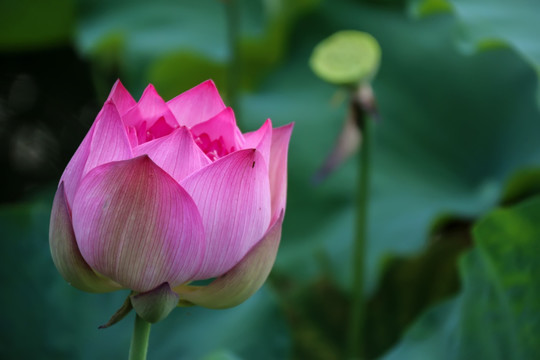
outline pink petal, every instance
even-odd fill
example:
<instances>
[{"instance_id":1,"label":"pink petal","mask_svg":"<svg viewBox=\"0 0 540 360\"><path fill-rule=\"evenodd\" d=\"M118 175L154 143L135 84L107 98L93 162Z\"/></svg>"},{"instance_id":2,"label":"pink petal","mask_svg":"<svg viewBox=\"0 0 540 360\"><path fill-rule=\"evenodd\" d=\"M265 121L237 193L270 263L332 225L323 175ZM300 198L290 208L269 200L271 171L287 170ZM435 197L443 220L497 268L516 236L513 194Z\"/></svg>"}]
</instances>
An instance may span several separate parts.
<instances>
[{"instance_id":1,"label":"pink petal","mask_svg":"<svg viewBox=\"0 0 540 360\"><path fill-rule=\"evenodd\" d=\"M204 253L204 232L200 215L194 202L186 191L172 178L150 160L149 156L142 156L129 160L109 163L96 168L85 176L76 194L73 206L73 228L82 256L91 267L125 287L142 292L150 290L165 282L172 286L176 286L190 279L198 272Z\"/></svg>"},{"instance_id":2,"label":"pink petal","mask_svg":"<svg viewBox=\"0 0 540 360\"><path fill-rule=\"evenodd\" d=\"M199 123L206 121L220 112L225 108L224 104L213 81L208 80L181 94L166 103L176 118L179 124L190 128Z\"/></svg>"},{"instance_id":3,"label":"pink petal","mask_svg":"<svg viewBox=\"0 0 540 360\"><path fill-rule=\"evenodd\" d=\"M95 123L95 129L93 133L87 160L84 169L83 176L95 167L108 162L128 159L132 157L131 147L119 114L114 104L106 102Z\"/></svg>"},{"instance_id":4,"label":"pink petal","mask_svg":"<svg viewBox=\"0 0 540 360\"><path fill-rule=\"evenodd\" d=\"M153 138L157 138L165 136L171 133L174 129L178 127L176 123L173 128L167 122L163 116L159 118L158 119L148 130L149 133L152 134Z\"/></svg>"},{"instance_id":5,"label":"pink petal","mask_svg":"<svg viewBox=\"0 0 540 360\"><path fill-rule=\"evenodd\" d=\"M71 217L64 190L64 184L62 181L57 190L54 200L51 215L49 231L49 240L52 258L57 269L67 282L78 289L89 292L106 292L120 289L119 285L104 277L95 273L90 266L86 263L81 254L77 245L71 221Z\"/></svg>"},{"instance_id":6,"label":"pink petal","mask_svg":"<svg viewBox=\"0 0 540 360\"><path fill-rule=\"evenodd\" d=\"M152 84L149 84L143 93L137 105L134 107L123 116L124 124L128 127L138 128L143 122L146 122L146 128L149 129L162 117L169 126L173 128L178 127L178 124L173 115L164 101L159 95Z\"/></svg>"},{"instance_id":7,"label":"pink petal","mask_svg":"<svg viewBox=\"0 0 540 360\"><path fill-rule=\"evenodd\" d=\"M136 105L135 101L128 91L125 88L118 79L113 86L111 91L107 100L115 104L117 108L120 115L124 115L129 109Z\"/></svg>"},{"instance_id":8,"label":"pink petal","mask_svg":"<svg viewBox=\"0 0 540 360\"><path fill-rule=\"evenodd\" d=\"M103 116L103 111L111 112L110 105L103 107L86 136L68 164L59 182L64 182L65 186L66 195L68 203L72 203L74 195L84 171L89 154L94 131L97 123ZM120 114L124 113L136 104L135 100L131 96L118 79L114 85L109 95L107 103L113 103Z\"/></svg>"},{"instance_id":9,"label":"pink petal","mask_svg":"<svg viewBox=\"0 0 540 360\"><path fill-rule=\"evenodd\" d=\"M191 130L192 134L196 137L206 133L212 139L216 139L223 138L223 144L229 153L243 148L243 139L242 134L236 125L236 122L233 110L229 106L215 116L208 120L192 127Z\"/></svg>"},{"instance_id":10,"label":"pink petal","mask_svg":"<svg viewBox=\"0 0 540 360\"><path fill-rule=\"evenodd\" d=\"M90 145L92 141L93 135L96 125L97 120L96 120L85 137L66 167L59 182L64 184L67 202L71 205L77 188L83 175L84 170L90 151Z\"/></svg>"},{"instance_id":11,"label":"pink petal","mask_svg":"<svg viewBox=\"0 0 540 360\"><path fill-rule=\"evenodd\" d=\"M179 182L189 175L197 171L203 167L212 163L209 159L195 143L191 134L186 127L180 127L172 133L167 136L142 144L134 149L134 156L146 154L160 167L170 175L178 182Z\"/></svg>"},{"instance_id":12,"label":"pink petal","mask_svg":"<svg viewBox=\"0 0 540 360\"><path fill-rule=\"evenodd\" d=\"M219 159L182 181L181 184L193 198L201 214L206 235L207 246L205 256L201 270L197 275L197 279L216 277L221 275L232 268L262 236L268 227L270 219L270 194L267 169L259 152L253 149L249 149L236 152Z\"/></svg>"},{"instance_id":13,"label":"pink petal","mask_svg":"<svg viewBox=\"0 0 540 360\"><path fill-rule=\"evenodd\" d=\"M134 128L135 132L137 140L136 145L141 144L147 142L147 122L145 121L141 121L140 123L136 124L136 127L127 127L128 131L128 133L131 133Z\"/></svg>"},{"instance_id":14,"label":"pink petal","mask_svg":"<svg viewBox=\"0 0 540 360\"><path fill-rule=\"evenodd\" d=\"M290 139L294 124L290 124L277 128L273 129L269 168L269 172L271 195L272 223L277 219L282 210L285 210L286 203L287 181L287 160L288 148Z\"/></svg>"},{"instance_id":15,"label":"pink petal","mask_svg":"<svg viewBox=\"0 0 540 360\"><path fill-rule=\"evenodd\" d=\"M132 127L126 127L127 134L131 148L132 148L136 147L139 143L138 139L138 135L136 129Z\"/></svg>"},{"instance_id":16,"label":"pink petal","mask_svg":"<svg viewBox=\"0 0 540 360\"><path fill-rule=\"evenodd\" d=\"M240 262L224 275L216 279L208 285L199 287L189 286L180 286L174 289L181 297L181 301L187 301L193 304L209 308L218 309L229 308L239 305L253 295L263 284L267 278L275 261L280 241L283 218L283 211L279 218L263 237L247 254Z\"/></svg>"},{"instance_id":17,"label":"pink petal","mask_svg":"<svg viewBox=\"0 0 540 360\"><path fill-rule=\"evenodd\" d=\"M256 131L244 134L245 141L244 148L256 148L263 156L267 165L267 167L270 162L270 156L272 140L272 124L270 119L266 119L268 120Z\"/></svg>"}]
</instances>

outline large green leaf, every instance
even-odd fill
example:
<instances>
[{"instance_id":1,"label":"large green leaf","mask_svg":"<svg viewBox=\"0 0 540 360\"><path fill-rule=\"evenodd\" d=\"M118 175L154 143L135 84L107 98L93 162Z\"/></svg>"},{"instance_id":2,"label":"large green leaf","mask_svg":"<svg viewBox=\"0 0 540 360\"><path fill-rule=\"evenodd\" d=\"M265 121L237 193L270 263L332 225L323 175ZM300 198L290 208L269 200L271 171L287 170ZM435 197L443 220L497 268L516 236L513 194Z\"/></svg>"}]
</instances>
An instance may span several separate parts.
<instances>
[{"instance_id":1,"label":"large green leaf","mask_svg":"<svg viewBox=\"0 0 540 360\"><path fill-rule=\"evenodd\" d=\"M496 210L479 222L474 231L476 248L462 258L461 269L463 288L458 297L428 311L408 332L401 343L384 358L386 359L535 359L540 353L540 281L540 262L537 257L540 251L540 198L536 198L510 209Z\"/></svg>"},{"instance_id":2,"label":"large green leaf","mask_svg":"<svg viewBox=\"0 0 540 360\"><path fill-rule=\"evenodd\" d=\"M299 24L292 40L294 46L288 62L272 74L256 93L245 96L242 110L251 128L268 115L277 124L296 122L290 148L289 199L282 246L277 262L277 270L299 279L308 278L328 267L320 266L330 262L329 272L342 284L348 284L354 215L355 160L351 159L320 186L313 185L311 178L331 148L343 121L345 107L331 104L336 88L323 83L307 67L308 59L315 44L335 31L342 29L358 29L373 34L382 46L382 63L374 85L382 119L376 126L376 136L367 256L369 288L376 283L382 259L389 253L412 254L424 245L432 220L445 214L474 217L487 211L498 202L504 180L519 168L540 163L540 152L536 138L540 130L540 116L534 100L536 77L531 68L510 50L505 49L468 56L456 51L452 38L457 25L451 15L413 21L399 10L378 8L343 1L338 3L330 2Z\"/></svg>"},{"instance_id":3,"label":"large green leaf","mask_svg":"<svg viewBox=\"0 0 540 360\"><path fill-rule=\"evenodd\" d=\"M460 35L461 44L465 50L489 49L506 45L514 49L530 63L540 77L540 44L537 37L540 32L540 2L533 0L517 0L513 1L497 0L412 0L411 9L414 14L422 16L448 11L452 11L458 17L461 27Z\"/></svg>"},{"instance_id":4,"label":"large green leaf","mask_svg":"<svg viewBox=\"0 0 540 360\"><path fill-rule=\"evenodd\" d=\"M239 46L242 70L242 87L254 87L264 70L273 66L283 57L290 29L299 15L315 6L320 0L275 0L267 2L255 2L247 0L238 0L227 2L212 0L159 0L151 2L140 0L131 1L79 0L81 13L77 34L76 43L82 54L91 58L98 68L120 73L125 82L133 88L144 89L143 84L149 81L154 83L164 97L168 98L213 76L222 84L226 81L224 75L232 54L228 46L228 27L225 7L234 2L238 8ZM174 82L164 76L167 72Z\"/></svg>"},{"instance_id":5,"label":"large green leaf","mask_svg":"<svg viewBox=\"0 0 540 360\"><path fill-rule=\"evenodd\" d=\"M48 229L52 192L48 191L35 200L12 206L3 206L0 210L0 228L2 233L0 270L3 294L0 303L3 310L0 345L0 357L6 359L118 359L127 357L133 324L133 314L110 328L98 330L98 326L106 322L122 303L127 295L124 291L107 294L91 294L82 292L71 287L63 280L53 265L48 244ZM153 326L150 341L149 357L153 359L202 359L207 355L220 352L236 354L241 357L249 357L254 354L261 359L286 358L289 351L289 343L284 322L272 292L264 288L243 304L233 309L215 311L198 308L176 308L169 317Z\"/></svg>"},{"instance_id":6,"label":"large green leaf","mask_svg":"<svg viewBox=\"0 0 540 360\"><path fill-rule=\"evenodd\" d=\"M456 294L460 287L459 276L457 269L457 260L462 253L470 248L472 240L471 229L471 223L464 219L448 219L433 231L430 237L429 245L422 253L412 256L397 256L388 260L384 272L381 276L376 292L371 296L367 305L366 326L369 330L365 333L364 343L366 358L375 358L383 354L400 340L402 335L427 308L441 302Z\"/></svg>"}]
</instances>

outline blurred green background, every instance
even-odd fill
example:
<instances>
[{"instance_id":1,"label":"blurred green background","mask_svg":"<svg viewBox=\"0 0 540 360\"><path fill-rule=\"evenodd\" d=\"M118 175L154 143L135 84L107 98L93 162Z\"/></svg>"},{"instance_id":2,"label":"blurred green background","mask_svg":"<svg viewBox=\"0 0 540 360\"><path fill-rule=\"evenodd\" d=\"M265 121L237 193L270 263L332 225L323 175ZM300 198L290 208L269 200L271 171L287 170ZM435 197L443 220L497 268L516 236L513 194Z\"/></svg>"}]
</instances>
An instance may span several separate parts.
<instances>
[{"instance_id":1,"label":"blurred green background","mask_svg":"<svg viewBox=\"0 0 540 360\"><path fill-rule=\"evenodd\" d=\"M121 304L127 293L99 295L82 293L66 284L53 266L48 247L48 223L52 198L61 173L93 121L117 77L137 99L150 81L165 100L211 77L215 81L227 104L234 104L242 131L257 129L268 116L276 126L296 122L289 153L289 186L287 212L279 254L268 283L251 299L234 309L218 311L181 307L152 329L148 359L345 359L351 274L351 251L354 223L354 194L357 179L355 158L349 159L319 184L312 181L342 129L347 106L343 91L316 78L307 64L314 45L338 30L355 29L371 33L383 49L380 70L373 83L381 120L376 123L368 235L366 288L367 334L362 340L367 358L410 359L527 359L540 358L540 199L540 122L538 82L540 71L540 2L529 0L326 0L155 0L0 0L0 163L3 175L0 189L1 359L98 359L126 358L132 326L132 317L106 330L97 330ZM239 34L235 47L230 44L231 19Z\"/></svg>"}]
</instances>

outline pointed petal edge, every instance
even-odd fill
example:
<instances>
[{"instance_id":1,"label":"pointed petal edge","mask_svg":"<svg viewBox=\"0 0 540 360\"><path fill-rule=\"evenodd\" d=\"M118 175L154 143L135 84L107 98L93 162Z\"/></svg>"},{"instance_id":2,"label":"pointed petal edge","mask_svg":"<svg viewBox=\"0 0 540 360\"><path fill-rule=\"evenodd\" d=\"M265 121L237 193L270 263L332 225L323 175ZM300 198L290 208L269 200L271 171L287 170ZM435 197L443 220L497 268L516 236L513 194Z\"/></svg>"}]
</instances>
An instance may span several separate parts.
<instances>
[{"instance_id":1,"label":"pointed petal edge","mask_svg":"<svg viewBox=\"0 0 540 360\"><path fill-rule=\"evenodd\" d=\"M124 302L121 306L111 317L108 321L108 322L104 324L99 326L98 329L104 329L109 327L117 323L127 316L131 311L133 307L131 303L130 295L128 295Z\"/></svg>"},{"instance_id":2,"label":"pointed petal edge","mask_svg":"<svg viewBox=\"0 0 540 360\"><path fill-rule=\"evenodd\" d=\"M274 223L280 215L281 211L285 211L287 194L287 173L288 151L294 123L290 123L290 124L273 129L270 159L269 171L271 194L271 205L272 217L270 225Z\"/></svg>"},{"instance_id":3,"label":"pointed petal edge","mask_svg":"<svg viewBox=\"0 0 540 360\"><path fill-rule=\"evenodd\" d=\"M166 103L180 125L188 126L190 128L197 124L205 121L216 115L226 107L221 97L215 84L212 80L206 80L198 85L180 94Z\"/></svg>"}]
</instances>

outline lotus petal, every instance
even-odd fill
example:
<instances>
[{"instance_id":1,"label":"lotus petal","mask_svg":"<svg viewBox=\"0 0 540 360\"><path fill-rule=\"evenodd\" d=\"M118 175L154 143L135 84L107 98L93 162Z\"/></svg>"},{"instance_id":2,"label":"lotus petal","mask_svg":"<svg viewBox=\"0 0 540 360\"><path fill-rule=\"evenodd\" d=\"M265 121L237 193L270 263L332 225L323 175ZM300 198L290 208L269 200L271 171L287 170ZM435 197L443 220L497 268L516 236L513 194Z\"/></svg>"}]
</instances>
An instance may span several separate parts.
<instances>
[{"instance_id":1,"label":"lotus petal","mask_svg":"<svg viewBox=\"0 0 540 360\"><path fill-rule=\"evenodd\" d=\"M270 219L270 193L267 170L261 154L256 149L248 149L236 152L219 159L182 181L181 184L193 198L201 214L206 235L207 245L205 256L201 270L197 276L197 280L220 276L233 267L262 236L268 227Z\"/></svg>"},{"instance_id":2,"label":"lotus petal","mask_svg":"<svg viewBox=\"0 0 540 360\"><path fill-rule=\"evenodd\" d=\"M100 113L100 117L96 119L95 126L90 145L88 157L84 168L83 177L91 170L98 166L112 161L116 161L128 159L132 157L132 153L130 144L119 114L113 103L106 103Z\"/></svg>"},{"instance_id":3,"label":"lotus petal","mask_svg":"<svg viewBox=\"0 0 540 360\"><path fill-rule=\"evenodd\" d=\"M96 168L85 176L76 194L73 206L73 228L82 256L91 267L125 287L141 292L150 290L165 282L175 286L192 278L198 272L204 255L205 241L201 217L193 200L185 190L168 174L156 165L147 155L128 160L109 163Z\"/></svg>"},{"instance_id":4,"label":"lotus petal","mask_svg":"<svg viewBox=\"0 0 540 360\"><path fill-rule=\"evenodd\" d=\"M179 294L183 302L187 301L193 304L214 309L220 309L233 307L239 305L253 295L263 284L267 278L275 261L280 241L283 218L283 211L279 218L263 237L247 254L240 262L224 275L216 279L208 285L195 287L182 285L172 290Z\"/></svg>"},{"instance_id":5,"label":"lotus petal","mask_svg":"<svg viewBox=\"0 0 540 360\"><path fill-rule=\"evenodd\" d=\"M117 290L121 288L118 284L94 272L82 257L77 244L73 230L69 208L66 197L63 182L61 182L57 190L53 203L50 222L49 233L49 241L53 261L56 267L65 280L73 286L83 291L99 293Z\"/></svg>"},{"instance_id":6,"label":"lotus petal","mask_svg":"<svg viewBox=\"0 0 540 360\"><path fill-rule=\"evenodd\" d=\"M59 182L64 184L67 202L72 204L75 193L78 187L83 174L90 150L90 146L95 128L95 121L94 123L71 159L65 169Z\"/></svg>"},{"instance_id":7,"label":"lotus petal","mask_svg":"<svg viewBox=\"0 0 540 360\"><path fill-rule=\"evenodd\" d=\"M134 155L138 156L146 154L160 167L170 175L178 182L182 180L187 176L197 171L203 167L212 163L209 159L195 143L191 134L186 127L180 127L169 135L143 144L134 149Z\"/></svg>"},{"instance_id":8,"label":"lotus petal","mask_svg":"<svg viewBox=\"0 0 540 360\"><path fill-rule=\"evenodd\" d=\"M245 141L244 148L255 148L262 154L266 164L269 165L270 161L270 156L272 140L272 134L273 132L271 120L267 118L267 121L256 131L244 134Z\"/></svg>"},{"instance_id":9,"label":"lotus petal","mask_svg":"<svg viewBox=\"0 0 540 360\"><path fill-rule=\"evenodd\" d=\"M120 81L121 80L117 80L114 85L109 95L107 100L114 103L120 115L123 115L131 108L136 105L136 102Z\"/></svg>"},{"instance_id":10,"label":"lotus petal","mask_svg":"<svg viewBox=\"0 0 540 360\"><path fill-rule=\"evenodd\" d=\"M277 128L273 129L272 141L270 157L269 172L271 195L272 223L277 219L282 210L285 210L287 186L287 161L288 147L294 124L290 124Z\"/></svg>"},{"instance_id":11,"label":"lotus petal","mask_svg":"<svg viewBox=\"0 0 540 360\"><path fill-rule=\"evenodd\" d=\"M214 83L212 80L208 80L166 102L168 106L176 118L179 124L190 128L209 119L225 109L225 105L222 100Z\"/></svg>"},{"instance_id":12,"label":"lotus petal","mask_svg":"<svg viewBox=\"0 0 540 360\"><path fill-rule=\"evenodd\" d=\"M210 139L220 139L227 150L228 153L240 149L244 147L244 143L242 134L236 125L236 122L233 110L229 106L222 111L217 114L217 115L206 121L193 126L191 129L192 134L196 137L206 133Z\"/></svg>"},{"instance_id":13,"label":"lotus petal","mask_svg":"<svg viewBox=\"0 0 540 360\"><path fill-rule=\"evenodd\" d=\"M137 104L123 116L123 121L127 128L132 127L138 129L143 122L146 123L146 129L149 129L162 117L168 125L172 128L178 127L178 123L167 105L157 92L153 85L149 84L146 88Z\"/></svg>"}]
</instances>

